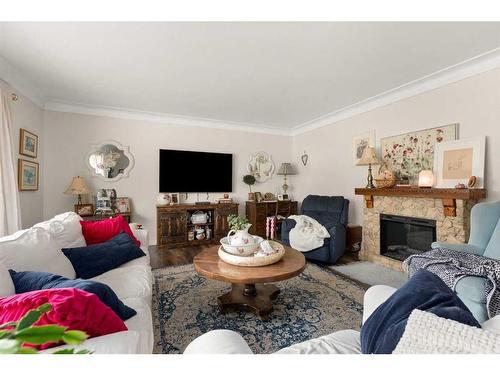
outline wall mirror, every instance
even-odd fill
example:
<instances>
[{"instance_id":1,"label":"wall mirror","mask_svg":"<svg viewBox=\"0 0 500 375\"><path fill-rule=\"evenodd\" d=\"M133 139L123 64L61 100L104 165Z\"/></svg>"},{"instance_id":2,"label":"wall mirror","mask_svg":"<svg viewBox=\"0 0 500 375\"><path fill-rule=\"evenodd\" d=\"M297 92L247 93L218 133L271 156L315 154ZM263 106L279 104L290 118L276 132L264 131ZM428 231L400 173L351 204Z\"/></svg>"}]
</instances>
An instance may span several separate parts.
<instances>
[{"instance_id":1,"label":"wall mirror","mask_svg":"<svg viewBox=\"0 0 500 375\"><path fill-rule=\"evenodd\" d=\"M115 141L105 141L96 145L92 145L90 151L87 155L85 161L93 176L98 177L106 181L116 181L122 178L127 177L134 166L134 159L129 150L129 146L124 146Z\"/></svg>"}]
</instances>

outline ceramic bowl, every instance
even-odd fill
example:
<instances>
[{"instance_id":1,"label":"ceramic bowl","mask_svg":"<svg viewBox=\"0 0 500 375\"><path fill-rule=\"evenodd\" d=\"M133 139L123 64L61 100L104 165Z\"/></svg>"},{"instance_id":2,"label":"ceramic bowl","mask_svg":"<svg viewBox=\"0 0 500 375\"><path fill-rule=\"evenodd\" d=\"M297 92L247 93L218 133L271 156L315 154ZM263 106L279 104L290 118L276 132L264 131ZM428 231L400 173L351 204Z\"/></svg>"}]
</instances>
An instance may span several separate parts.
<instances>
[{"instance_id":1,"label":"ceramic bowl","mask_svg":"<svg viewBox=\"0 0 500 375\"><path fill-rule=\"evenodd\" d=\"M223 248L227 253L240 256L252 256L259 248L259 246L263 240L263 238L258 236L253 236L254 240L254 243L243 245L230 245L227 241L227 237L221 238L220 242Z\"/></svg>"}]
</instances>

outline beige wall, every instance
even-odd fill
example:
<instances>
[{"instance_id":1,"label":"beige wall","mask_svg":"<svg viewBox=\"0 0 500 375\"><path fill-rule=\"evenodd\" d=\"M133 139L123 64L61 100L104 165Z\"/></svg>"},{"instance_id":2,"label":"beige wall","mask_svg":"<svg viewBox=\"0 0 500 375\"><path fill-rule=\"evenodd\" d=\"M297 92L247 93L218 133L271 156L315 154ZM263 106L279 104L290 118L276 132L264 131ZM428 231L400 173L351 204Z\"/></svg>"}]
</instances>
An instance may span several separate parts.
<instances>
[{"instance_id":1,"label":"beige wall","mask_svg":"<svg viewBox=\"0 0 500 375\"><path fill-rule=\"evenodd\" d=\"M20 192L21 213L22 227L27 228L38 222L42 221L43 217L43 192L44 194L43 181L44 166L43 159L43 110L27 98L21 95L20 93L4 83L0 81L0 85L9 93L16 93L19 100L10 102L12 118L14 154L16 158L16 171L17 169L17 159L21 158L32 161L37 161L40 165L40 171L39 190L35 192ZM35 159L25 156L19 154L19 147L20 127L37 134L39 138L39 144L38 157Z\"/></svg>"},{"instance_id":2,"label":"beige wall","mask_svg":"<svg viewBox=\"0 0 500 375\"><path fill-rule=\"evenodd\" d=\"M297 184L296 197L302 199L308 194L342 195L351 200L350 223L362 223L362 197L354 195L354 188L366 186L367 167L357 167L353 165L352 152L352 139L354 135L375 129L378 146L380 138L416 130L454 123L459 123L459 139L483 135L487 136L485 183L490 201L500 199L500 69L496 69L437 89L408 98L297 136L293 140L293 160L298 166L304 149L309 155L309 161L306 167L301 166Z\"/></svg>"},{"instance_id":3,"label":"beige wall","mask_svg":"<svg viewBox=\"0 0 500 375\"><path fill-rule=\"evenodd\" d=\"M58 213L72 209L76 198L62 194L75 175L84 176L91 188L115 188L119 196L131 197L134 211L133 220L141 223L150 230L151 243L156 243L156 215L155 206L158 193L158 150L162 148L233 153L233 196L240 204L240 213L244 214L244 203L247 197L248 188L241 180L243 175L247 173L246 166L251 154L258 151L265 151L271 154L277 168L282 162L289 161L291 153L291 137L195 127L182 127L161 123L149 122L57 112L45 111L45 183L44 216L48 218ZM114 183L107 183L91 176L85 165L84 157L92 145L106 140L115 140L129 147L135 159L135 166L129 177ZM275 175L271 180L254 186L253 191L274 192L282 183L282 179ZM210 201L216 200L222 194L210 194ZM197 168L211 168L207 165L193 166L193 174ZM196 194L190 194L188 200L192 202L196 200ZM206 200L206 194L200 194L200 200Z\"/></svg>"}]
</instances>

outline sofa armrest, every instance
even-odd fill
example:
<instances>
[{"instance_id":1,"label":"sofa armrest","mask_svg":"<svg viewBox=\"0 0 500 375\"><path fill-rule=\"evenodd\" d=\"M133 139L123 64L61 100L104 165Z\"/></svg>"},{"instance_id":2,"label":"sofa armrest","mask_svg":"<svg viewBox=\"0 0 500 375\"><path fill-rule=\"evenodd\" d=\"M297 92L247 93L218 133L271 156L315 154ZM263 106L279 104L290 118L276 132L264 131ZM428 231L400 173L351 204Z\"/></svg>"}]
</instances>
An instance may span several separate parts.
<instances>
[{"instance_id":1,"label":"sofa armrest","mask_svg":"<svg viewBox=\"0 0 500 375\"><path fill-rule=\"evenodd\" d=\"M432 249L443 248L458 251L466 252L478 255L483 255L485 249L480 247L468 244L462 243L456 243L438 242L434 242L430 245Z\"/></svg>"},{"instance_id":2,"label":"sofa armrest","mask_svg":"<svg viewBox=\"0 0 500 375\"><path fill-rule=\"evenodd\" d=\"M141 243L141 247L144 246L148 247L149 245L149 238L148 231L145 229L132 229L131 227L131 230L134 235L140 242Z\"/></svg>"},{"instance_id":3,"label":"sofa armrest","mask_svg":"<svg viewBox=\"0 0 500 375\"><path fill-rule=\"evenodd\" d=\"M182 354L254 354L241 335L231 330L213 330L202 335L193 340L186 348Z\"/></svg>"},{"instance_id":4,"label":"sofa armrest","mask_svg":"<svg viewBox=\"0 0 500 375\"><path fill-rule=\"evenodd\" d=\"M371 287L366 291L364 295L363 310L363 317L362 322L364 324L371 314L383 303L398 289L389 286L383 285L377 285Z\"/></svg>"}]
</instances>

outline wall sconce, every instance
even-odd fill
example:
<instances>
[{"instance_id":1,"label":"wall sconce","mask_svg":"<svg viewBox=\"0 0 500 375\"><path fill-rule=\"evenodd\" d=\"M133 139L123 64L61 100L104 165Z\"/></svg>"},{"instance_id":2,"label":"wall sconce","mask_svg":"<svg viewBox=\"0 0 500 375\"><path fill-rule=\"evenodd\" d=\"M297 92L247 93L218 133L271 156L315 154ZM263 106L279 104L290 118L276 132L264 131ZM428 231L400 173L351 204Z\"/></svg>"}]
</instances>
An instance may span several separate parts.
<instances>
[{"instance_id":1,"label":"wall sconce","mask_svg":"<svg viewBox=\"0 0 500 375\"><path fill-rule=\"evenodd\" d=\"M433 186L434 182L434 176L432 171L430 170L423 170L419 172L418 181L418 187L423 188L429 188Z\"/></svg>"}]
</instances>

